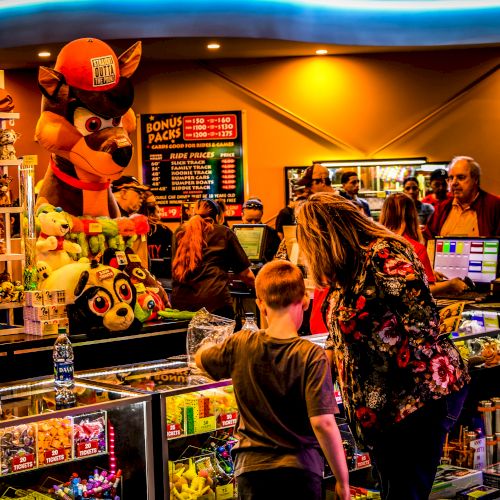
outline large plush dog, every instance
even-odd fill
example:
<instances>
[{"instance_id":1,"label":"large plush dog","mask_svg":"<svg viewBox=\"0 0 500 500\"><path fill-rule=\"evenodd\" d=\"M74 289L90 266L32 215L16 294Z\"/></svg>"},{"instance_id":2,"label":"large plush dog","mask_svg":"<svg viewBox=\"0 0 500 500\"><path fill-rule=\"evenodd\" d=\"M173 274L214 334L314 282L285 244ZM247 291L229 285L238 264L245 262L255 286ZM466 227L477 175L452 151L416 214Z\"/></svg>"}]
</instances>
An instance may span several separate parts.
<instances>
[{"instance_id":1,"label":"large plush dog","mask_svg":"<svg viewBox=\"0 0 500 500\"><path fill-rule=\"evenodd\" d=\"M106 216L117 217L120 212L109 187L110 182L120 177L132 156L132 145L129 135L136 127L135 115L131 107L133 100L133 88L129 79L137 68L141 55L141 43L137 42L117 58L112 49L104 42L91 38L71 41L63 48L57 58L54 70L42 66L39 71L39 86L43 94L41 115L36 128L35 139L52 154L36 204L49 203L73 215Z\"/></svg>"}]
</instances>

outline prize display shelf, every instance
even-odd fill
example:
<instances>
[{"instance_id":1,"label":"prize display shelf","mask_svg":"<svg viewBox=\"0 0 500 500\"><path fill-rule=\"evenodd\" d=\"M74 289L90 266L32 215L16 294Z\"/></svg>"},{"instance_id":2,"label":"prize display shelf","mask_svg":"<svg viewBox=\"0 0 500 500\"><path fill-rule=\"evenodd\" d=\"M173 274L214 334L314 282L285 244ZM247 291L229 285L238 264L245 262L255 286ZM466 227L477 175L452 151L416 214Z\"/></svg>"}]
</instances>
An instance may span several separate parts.
<instances>
[{"instance_id":1,"label":"prize display shelf","mask_svg":"<svg viewBox=\"0 0 500 500\"><path fill-rule=\"evenodd\" d=\"M4 253L0 253L0 263L5 262L3 271L7 271L12 277L15 270L16 275L21 280L25 258L22 238L20 238L20 251L13 253L13 248L11 234L11 215L16 213L20 217L24 210L21 206L11 206L13 200L9 187L7 204L0 205L0 216L3 227L3 234L0 235L0 239L3 239ZM23 303L19 300L13 301L9 298L5 298L7 294L0 294L0 316L0 335L13 334L19 333L24 330L23 326L15 323L14 314L13 309L22 307ZM7 175L11 178L14 170L17 180L17 186L20 186L19 170L23 160L15 159L0 160L0 175ZM6 129L14 126L16 120L20 118L20 113L6 113L0 113L0 129ZM16 270L13 265L16 262L19 263Z\"/></svg>"},{"instance_id":2,"label":"prize display shelf","mask_svg":"<svg viewBox=\"0 0 500 500\"><path fill-rule=\"evenodd\" d=\"M165 358L186 353L186 336L188 321L163 320L145 323L141 328L136 331L111 333L106 331L83 334L70 335L75 355L75 370L97 369L113 364L118 365L150 361L160 358ZM20 333L13 335L2 335L0 330L0 358L2 362L2 368L0 372L0 383L14 381L23 378L49 376L52 371L52 348L57 335L52 334L43 336Z\"/></svg>"},{"instance_id":3,"label":"prize display shelf","mask_svg":"<svg viewBox=\"0 0 500 500\"><path fill-rule=\"evenodd\" d=\"M78 373L79 378L112 388L117 385L134 390L144 391L152 395L153 409L153 417L155 472L157 478L156 491L167 491L177 470L201 467L214 469L214 498L223 500L234 498L234 486L227 462L219 454L235 442L232 438L232 432L238 416L238 409L230 380L214 381L191 370L186 362L185 355L150 363L136 364ZM358 452L348 424L340 418L338 422L351 472L371 467L368 454ZM325 478L331 477L331 472L326 467ZM339 392L336 391L337 402L341 404ZM221 484L217 483L222 476L224 479ZM164 498L169 498L168 492ZM170 498L176 498L172 493ZM207 467L207 460L211 465Z\"/></svg>"},{"instance_id":4,"label":"prize display shelf","mask_svg":"<svg viewBox=\"0 0 500 500\"><path fill-rule=\"evenodd\" d=\"M0 498L42 498L47 499L64 497L56 488L77 477L85 479L92 475L101 477L106 496L152 500L157 498L154 487L151 435L151 403L149 395L116 387L113 391L98 384L76 380L75 387L76 404L72 408L59 409L55 407L53 378L17 382L0 386ZM89 490L88 498L93 498Z\"/></svg>"}]
</instances>

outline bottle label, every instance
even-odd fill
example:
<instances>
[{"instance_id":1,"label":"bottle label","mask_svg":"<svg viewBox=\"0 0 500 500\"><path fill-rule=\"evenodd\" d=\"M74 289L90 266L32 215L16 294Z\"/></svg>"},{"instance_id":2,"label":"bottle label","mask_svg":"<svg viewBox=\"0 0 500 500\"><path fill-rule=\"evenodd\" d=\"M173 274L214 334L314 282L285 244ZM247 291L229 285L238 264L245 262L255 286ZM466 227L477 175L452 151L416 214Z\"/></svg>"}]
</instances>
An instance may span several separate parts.
<instances>
[{"instance_id":1,"label":"bottle label","mask_svg":"<svg viewBox=\"0 0 500 500\"><path fill-rule=\"evenodd\" d=\"M73 381L74 375L74 370L73 363L63 362L54 362L54 374L55 380L62 382L68 382Z\"/></svg>"}]
</instances>

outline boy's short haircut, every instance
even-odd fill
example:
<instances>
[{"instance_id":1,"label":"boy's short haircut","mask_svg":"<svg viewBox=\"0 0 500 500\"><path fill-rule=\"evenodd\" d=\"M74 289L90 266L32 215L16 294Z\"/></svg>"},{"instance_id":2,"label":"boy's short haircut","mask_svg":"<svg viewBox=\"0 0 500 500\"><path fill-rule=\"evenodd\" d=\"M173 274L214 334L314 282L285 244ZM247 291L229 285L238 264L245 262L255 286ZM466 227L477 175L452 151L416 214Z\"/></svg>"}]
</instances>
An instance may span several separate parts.
<instances>
[{"instance_id":1,"label":"boy's short haircut","mask_svg":"<svg viewBox=\"0 0 500 500\"><path fill-rule=\"evenodd\" d=\"M257 275L255 285L257 298L264 301L271 309L282 309L294 304L301 302L305 295L305 288L304 279L301 270L295 265L287 261L281 260L275 260L264 265Z\"/></svg>"}]
</instances>

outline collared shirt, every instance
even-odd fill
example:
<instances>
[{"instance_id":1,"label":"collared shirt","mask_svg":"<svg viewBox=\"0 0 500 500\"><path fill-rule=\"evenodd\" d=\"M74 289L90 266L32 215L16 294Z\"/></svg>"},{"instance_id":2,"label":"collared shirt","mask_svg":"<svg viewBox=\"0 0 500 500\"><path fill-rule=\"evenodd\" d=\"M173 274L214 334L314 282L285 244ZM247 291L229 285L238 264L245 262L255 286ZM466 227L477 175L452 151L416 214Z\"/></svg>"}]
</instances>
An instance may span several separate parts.
<instances>
[{"instance_id":1,"label":"collared shirt","mask_svg":"<svg viewBox=\"0 0 500 500\"><path fill-rule=\"evenodd\" d=\"M440 236L470 236L475 237L479 236L479 230L477 214L475 210L471 207L472 203L476 200L479 195L479 192L469 205L461 205L456 198L453 200L450 212L440 231Z\"/></svg>"}]
</instances>

